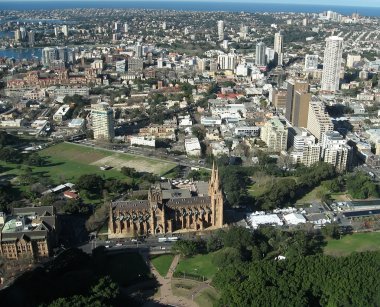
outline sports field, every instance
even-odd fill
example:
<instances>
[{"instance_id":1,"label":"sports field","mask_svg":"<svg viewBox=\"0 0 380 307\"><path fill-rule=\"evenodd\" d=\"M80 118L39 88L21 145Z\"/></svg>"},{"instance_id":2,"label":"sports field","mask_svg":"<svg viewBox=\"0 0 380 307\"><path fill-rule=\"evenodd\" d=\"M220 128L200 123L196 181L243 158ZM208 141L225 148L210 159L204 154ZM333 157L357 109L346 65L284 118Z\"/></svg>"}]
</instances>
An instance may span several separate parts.
<instances>
[{"instance_id":1,"label":"sports field","mask_svg":"<svg viewBox=\"0 0 380 307\"><path fill-rule=\"evenodd\" d=\"M337 256L345 256L350 254L353 252L376 251L380 250L380 232L373 232L371 233L356 233L351 235L347 235L343 237L339 240L329 240L325 248L324 249L324 253L328 255Z\"/></svg>"},{"instance_id":2,"label":"sports field","mask_svg":"<svg viewBox=\"0 0 380 307\"><path fill-rule=\"evenodd\" d=\"M210 279L214 276L217 271L217 267L213 264L212 259L215 253L211 253L207 254L202 254L196 255L192 257L186 258L181 258L179 263L176 268L176 272L186 275L186 274L195 275L202 277L204 276L205 279Z\"/></svg>"},{"instance_id":3,"label":"sports field","mask_svg":"<svg viewBox=\"0 0 380 307\"><path fill-rule=\"evenodd\" d=\"M148 172L160 175L169 171L177 165L172 162L164 161L157 159L123 153L117 153L113 151L88 147L71 143L61 143L59 144L40 151L40 156L44 156L51 162L64 162L71 170L70 164L74 164L74 169L81 165L87 167L99 169L99 166L108 165L118 170L119 170L124 166L134 168L140 172Z\"/></svg>"}]
</instances>

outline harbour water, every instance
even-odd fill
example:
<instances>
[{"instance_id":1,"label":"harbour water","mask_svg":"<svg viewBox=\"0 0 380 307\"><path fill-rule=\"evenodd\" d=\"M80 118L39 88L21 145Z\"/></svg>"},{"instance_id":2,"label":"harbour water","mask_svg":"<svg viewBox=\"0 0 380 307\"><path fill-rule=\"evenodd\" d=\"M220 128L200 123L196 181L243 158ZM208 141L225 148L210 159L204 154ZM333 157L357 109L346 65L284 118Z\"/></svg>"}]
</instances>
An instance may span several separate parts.
<instances>
[{"instance_id":1,"label":"harbour water","mask_svg":"<svg viewBox=\"0 0 380 307\"><path fill-rule=\"evenodd\" d=\"M32 59L33 57L37 57L40 59L42 55L42 48L14 48L10 49L0 49L0 57L14 58L18 60L27 59Z\"/></svg>"}]
</instances>

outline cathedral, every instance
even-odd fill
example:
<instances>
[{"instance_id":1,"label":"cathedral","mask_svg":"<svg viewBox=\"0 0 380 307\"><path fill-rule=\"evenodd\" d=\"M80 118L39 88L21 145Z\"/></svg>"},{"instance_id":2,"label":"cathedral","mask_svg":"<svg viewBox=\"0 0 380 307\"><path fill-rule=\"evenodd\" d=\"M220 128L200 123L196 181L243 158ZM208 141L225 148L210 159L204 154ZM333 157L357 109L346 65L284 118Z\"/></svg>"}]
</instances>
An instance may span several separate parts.
<instances>
[{"instance_id":1,"label":"cathedral","mask_svg":"<svg viewBox=\"0 0 380 307\"><path fill-rule=\"evenodd\" d=\"M134 200L113 202L110 204L108 238L134 237L140 235L154 235L181 232L199 231L215 229L223 227L223 195L218 170L214 165L212 171L210 182L191 182L174 185L170 182L159 183L152 186L149 190L147 200Z\"/></svg>"}]
</instances>

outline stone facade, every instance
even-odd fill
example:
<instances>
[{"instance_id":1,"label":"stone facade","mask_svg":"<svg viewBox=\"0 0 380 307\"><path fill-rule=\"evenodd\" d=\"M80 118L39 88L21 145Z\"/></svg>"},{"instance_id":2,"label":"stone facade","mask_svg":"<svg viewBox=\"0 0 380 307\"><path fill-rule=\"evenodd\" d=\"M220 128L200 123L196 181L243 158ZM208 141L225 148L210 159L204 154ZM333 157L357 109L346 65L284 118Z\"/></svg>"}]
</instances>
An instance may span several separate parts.
<instances>
[{"instance_id":1,"label":"stone facade","mask_svg":"<svg viewBox=\"0 0 380 307\"><path fill-rule=\"evenodd\" d=\"M138 235L154 235L179 232L201 231L207 229L215 229L223 227L223 195L219 179L218 170L213 167L211 178L209 183L207 191L192 191L177 189L165 189L162 184L157 185L151 188L148 193L148 200L126 201L111 203L109 217L109 237L113 238L122 237L130 237ZM192 193L197 195L192 197Z\"/></svg>"}]
</instances>

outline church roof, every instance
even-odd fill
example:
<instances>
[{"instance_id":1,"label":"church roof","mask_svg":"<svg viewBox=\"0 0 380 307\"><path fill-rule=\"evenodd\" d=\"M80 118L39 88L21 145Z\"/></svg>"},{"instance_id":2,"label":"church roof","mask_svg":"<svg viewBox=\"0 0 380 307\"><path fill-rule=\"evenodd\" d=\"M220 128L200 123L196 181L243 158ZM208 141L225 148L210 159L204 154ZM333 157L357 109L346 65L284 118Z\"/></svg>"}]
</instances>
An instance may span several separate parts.
<instances>
[{"instance_id":1,"label":"church roof","mask_svg":"<svg viewBox=\"0 0 380 307\"><path fill-rule=\"evenodd\" d=\"M211 197L209 196L205 196L207 197L196 197L184 198L180 198L170 199L166 204L167 207L173 208L184 207L184 208L193 206L197 206L201 205L210 206L211 201Z\"/></svg>"},{"instance_id":2,"label":"church roof","mask_svg":"<svg viewBox=\"0 0 380 307\"><path fill-rule=\"evenodd\" d=\"M113 202L112 205L113 209L121 209L126 210L124 209L131 210L147 210L150 208L149 201L147 200L130 200L128 201L121 201Z\"/></svg>"}]
</instances>

